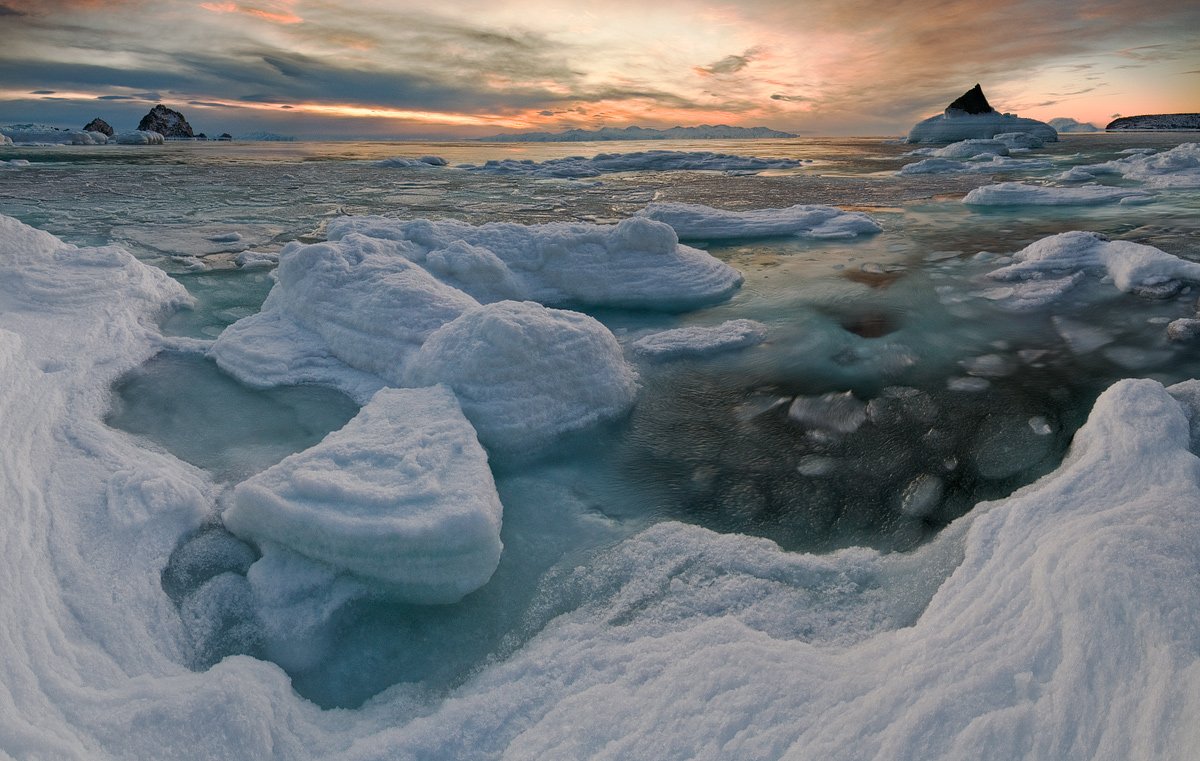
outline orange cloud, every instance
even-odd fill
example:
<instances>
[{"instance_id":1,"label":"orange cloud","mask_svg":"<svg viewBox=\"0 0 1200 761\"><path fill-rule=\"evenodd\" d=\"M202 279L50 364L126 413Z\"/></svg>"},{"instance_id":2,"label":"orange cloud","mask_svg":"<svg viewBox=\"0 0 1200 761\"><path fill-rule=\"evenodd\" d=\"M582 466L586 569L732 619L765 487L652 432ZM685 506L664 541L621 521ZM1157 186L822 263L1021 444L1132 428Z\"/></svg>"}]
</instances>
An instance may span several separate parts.
<instances>
[{"instance_id":1,"label":"orange cloud","mask_svg":"<svg viewBox=\"0 0 1200 761\"><path fill-rule=\"evenodd\" d=\"M233 13L246 15L274 23L286 25L301 23L305 19L289 11L290 2L280 2L271 4L271 10L249 6L244 6L231 2L206 2L200 4L199 7L210 12L221 13Z\"/></svg>"}]
</instances>

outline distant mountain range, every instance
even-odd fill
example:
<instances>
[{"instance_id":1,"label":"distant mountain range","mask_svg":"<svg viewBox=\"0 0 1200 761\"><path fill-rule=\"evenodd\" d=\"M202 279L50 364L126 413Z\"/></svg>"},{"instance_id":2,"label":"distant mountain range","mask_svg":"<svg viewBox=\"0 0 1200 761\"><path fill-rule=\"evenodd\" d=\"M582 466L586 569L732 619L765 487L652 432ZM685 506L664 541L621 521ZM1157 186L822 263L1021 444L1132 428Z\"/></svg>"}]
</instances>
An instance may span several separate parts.
<instances>
[{"instance_id":1,"label":"distant mountain range","mask_svg":"<svg viewBox=\"0 0 1200 761\"><path fill-rule=\"evenodd\" d=\"M1108 124L1104 129L1108 130L1178 130L1185 131L1200 130L1200 113L1182 113L1180 114L1168 114L1142 115L1118 118Z\"/></svg>"},{"instance_id":2,"label":"distant mountain range","mask_svg":"<svg viewBox=\"0 0 1200 761\"><path fill-rule=\"evenodd\" d=\"M657 129L634 126L623 128L603 128L596 130L574 129L556 133L544 132L533 132L496 135L478 138L480 142L569 142L692 139L736 139L795 138L796 134L779 131L763 127L737 127L725 125L702 125L693 127L674 127L666 129Z\"/></svg>"}]
</instances>

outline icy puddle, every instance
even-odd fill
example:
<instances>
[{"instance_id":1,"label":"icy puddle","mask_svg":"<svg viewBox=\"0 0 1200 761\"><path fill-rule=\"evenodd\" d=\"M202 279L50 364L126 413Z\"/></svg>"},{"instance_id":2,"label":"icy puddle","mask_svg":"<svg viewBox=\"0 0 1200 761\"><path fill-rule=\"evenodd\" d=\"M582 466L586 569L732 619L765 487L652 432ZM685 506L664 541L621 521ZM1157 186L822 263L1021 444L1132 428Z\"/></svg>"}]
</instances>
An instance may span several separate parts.
<instances>
[{"instance_id":1,"label":"icy puddle","mask_svg":"<svg viewBox=\"0 0 1200 761\"><path fill-rule=\"evenodd\" d=\"M277 462L288 455L314 445L330 432L343 426L359 409L351 400L336 390L317 386L284 387L262 391L250 389L223 373L212 361L193 354L163 352L120 379L114 388L114 404L106 420L109 425L144 437L184 460L209 471L219 481L236 482Z\"/></svg>"}]
</instances>

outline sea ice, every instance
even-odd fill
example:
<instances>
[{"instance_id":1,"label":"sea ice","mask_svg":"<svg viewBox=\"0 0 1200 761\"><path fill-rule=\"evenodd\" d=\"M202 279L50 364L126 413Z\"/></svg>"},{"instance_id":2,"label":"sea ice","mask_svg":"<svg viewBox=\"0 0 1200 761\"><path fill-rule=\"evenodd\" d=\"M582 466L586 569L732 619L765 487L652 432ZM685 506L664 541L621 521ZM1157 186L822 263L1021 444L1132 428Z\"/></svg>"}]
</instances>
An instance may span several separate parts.
<instances>
[{"instance_id":1,"label":"sea ice","mask_svg":"<svg viewBox=\"0 0 1200 761\"><path fill-rule=\"evenodd\" d=\"M962 161L948 158L931 158L905 165L897 172L897 176L908 176L926 174L957 173L995 173L1047 169L1053 165L1048 161L1040 159L1018 159L1005 156L992 156L989 160Z\"/></svg>"},{"instance_id":2,"label":"sea ice","mask_svg":"<svg viewBox=\"0 0 1200 761\"><path fill-rule=\"evenodd\" d=\"M380 390L345 427L328 435L323 441L236 486L233 505L222 515L225 525L232 533L255 542L281 545L297 553L380 584L403 600L422 603L451 603L484 584L495 570L501 550L499 537L502 509L484 452L453 394L444 387Z\"/></svg>"},{"instance_id":3,"label":"sea ice","mask_svg":"<svg viewBox=\"0 0 1200 761\"><path fill-rule=\"evenodd\" d=\"M433 333L413 358L403 379L405 386L420 386L444 383L455 392L468 419L474 424L481 442L495 454L520 460L538 453L558 435L624 414L635 400L637 375L624 359L619 345L609 330L592 318L576 312L547 308L533 302L504 301L472 309Z\"/></svg>"},{"instance_id":4,"label":"sea ice","mask_svg":"<svg viewBox=\"0 0 1200 761\"><path fill-rule=\"evenodd\" d=\"M739 319L728 321L716 326L692 326L657 332L638 339L632 345L633 350L638 354L659 359L672 359L680 357L699 356L752 346L762 342L766 336L767 326L754 320Z\"/></svg>"},{"instance_id":5,"label":"sea ice","mask_svg":"<svg viewBox=\"0 0 1200 761\"><path fill-rule=\"evenodd\" d=\"M418 158L404 157L400 156L396 157L392 157L375 162L374 166L386 168L419 168L442 167L447 165L447 160L439 156L427 155Z\"/></svg>"},{"instance_id":6,"label":"sea ice","mask_svg":"<svg viewBox=\"0 0 1200 761\"><path fill-rule=\"evenodd\" d=\"M631 153L601 153L591 158L576 156L541 161L506 159L488 161L481 165L463 164L459 168L491 174L531 176L537 178L550 178L569 179L594 177L609 173L640 171L701 171L758 172L769 169L795 168L803 164L800 160L779 158L772 159L707 152L687 152L664 150L651 150Z\"/></svg>"},{"instance_id":7,"label":"sea ice","mask_svg":"<svg viewBox=\"0 0 1200 761\"><path fill-rule=\"evenodd\" d=\"M1140 190L1098 185L1088 185L1068 187L1055 187L1012 182L1005 182L976 188L968 193L963 200L963 204L985 206L1030 205L1098 205L1110 203L1144 203L1153 200L1153 195Z\"/></svg>"},{"instance_id":8,"label":"sea ice","mask_svg":"<svg viewBox=\"0 0 1200 761\"><path fill-rule=\"evenodd\" d=\"M1010 147L1006 141L999 139L969 139L951 143L939 148L922 148L912 151L910 155L919 155L939 158L960 159L965 159L983 156L1008 156Z\"/></svg>"},{"instance_id":9,"label":"sea ice","mask_svg":"<svg viewBox=\"0 0 1200 761\"><path fill-rule=\"evenodd\" d=\"M668 224L682 240L716 240L742 238L780 236L796 236L820 239L840 239L881 232L882 227L865 213L843 211L834 207L817 205L795 205L787 208L734 211L714 208L697 204L659 202L648 205L638 215Z\"/></svg>"},{"instance_id":10,"label":"sea ice","mask_svg":"<svg viewBox=\"0 0 1200 761\"><path fill-rule=\"evenodd\" d=\"M1108 162L1078 168L1096 175L1103 174L1117 174L1129 180L1138 181L1151 188L1200 188L1200 143L1183 143L1171 149L1156 153L1136 152Z\"/></svg>"},{"instance_id":11,"label":"sea ice","mask_svg":"<svg viewBox=\"0 0 1200 761\"><path fill-rule=\"evenodd\" d=\"M788 408L789 418L817 430L843 434L854 433L867 419L867 405L855 397L852 392L830 393L817 396L797 396Z\"/></svg>"},{"instance_id":12,"label":"sea ice","mask_svg":"<svg viewBox=\"0 0 1200 761\"><path fill-rule=\"evenodd\" d=\"M907 137L907 143L948 143L970 139L991 139L1000 134L1017 132L1029 134L1045 142L1054 142L1058 140L1057 132L1048 125L1039 121L997 112L970 114L953 109L948 109L944 112L917 123Z\"/></svg>"},{"instance_id":13,"label":"sea ice","mask_svg":"<svg viewBox=\"0 0 1200 761\"><path fill-rule=\"evenodd\" d=\"M380 217L342 217L329 223L327 233L332 246L354 233L380 241L377 245L391 245L389 255L408 258L446 283L484 302L508 299L531 300L550 305L583 305L654 309L662 311L684 311L726 300L742 283L741 273L700 250L679 244L677 235L669 226L640 217L629 218L616 225L553 223L538 225L491 223L477 226L455 221L401 221Z\"/></svg>"},{"instance_id":14,"label":"sea ice","mask_svg":"<svg viewBox=\"0 0 1200 761\"><path fill-rule=\"evenodd\" d=\"M1200 263L1189 262L1152 247L1127 241L1111 241L1095 233L1075 231L1046 237L1013 254L1014 263L988 273L992 279L1012 282L1014 291L1003 300L1014 306L1040 306L1052 301L1078 283L1083 273L1103 272L1111 277L1114 284L1120 291L1138 293L1143 289L1156 290L1173 281L1200 282Z\"/></svg>"},{"instance_id":15,"label":"sea ice","mask_svg":"<svg viewBox=\"0 0 1200 761\"><path fill-rule=\"evenodd\" d=\"M111 139L119 144L126 145L163 145L165 141L162 135L154 131L138 130L123 132L115 134Z\"/></svg>"}]
</instances>

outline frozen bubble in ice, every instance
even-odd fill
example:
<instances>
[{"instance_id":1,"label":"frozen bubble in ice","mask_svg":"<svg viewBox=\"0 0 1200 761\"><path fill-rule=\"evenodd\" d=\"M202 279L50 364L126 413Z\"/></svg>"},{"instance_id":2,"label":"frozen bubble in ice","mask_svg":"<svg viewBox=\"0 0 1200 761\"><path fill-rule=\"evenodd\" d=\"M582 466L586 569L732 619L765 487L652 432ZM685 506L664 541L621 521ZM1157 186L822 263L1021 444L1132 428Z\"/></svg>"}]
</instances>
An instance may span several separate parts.
<instances>
[{"instance_id":1,"label":"frozen bubble in ice","mask_svg":"<svg viewBox=\"0 0 1200 761\"><path fill-rule=\"evenodd\" d=\"M1053 429L1044 416L1034 416L1029 419L1028 423L1032 431L1039 436L1044 436L1052 433Z\"/></svg>"},{"instance_id":2,"label":"frozen bubble in ice","mask_svg":"<svg viewBox=\"0 0 1200 761\"><path fill-rule=\"evenodd\" d=\"M802 475L813 477L825 476L831 473L835 470L837 464L837 460L831 457L819 455L807 455L800 458L797 464L796 470Z\"/></svg>"},{"instance_id":3,"label":"frozen bubble in ice","mask_svg":"<svg viewBox=\"0 0 1200 761\"><path fill-rule=\"evenodd\" d=\"M1052 321L1055 329L1074 354L1080 355L1090 353L1112 342L1113 338L1110 334L1099 328L1072 319L1059 316L1053 316Z\"/></svg>"},{"instance_id":4,"label":"frozen bubble in ice","mask_svg":"<svg viewBox=\"0 0 1200 761\"><path fill-rule=\"evenodd\" d=\"M991 384L986 378L976 377L952 377L947 380L947 388L952 391L969 392L980 392L989 388Z\"/></svg>"},{"instance_id":5,"label":"frozen bubble in ice","mask_svg":"<svg viewBox=\"0 0 1200 761\"><path fill-rule=\"evenodd\" d=\"M974 376L994 378L995 377L1004 377L1012 374L1015 369L1010 359L997 354L988 354L962 361L960 363L968 374Z\"/></svg>"},{"instance_id":6,"label":"frozen bubble in ice","mask_svg":"<svg viewBox=\"0 0 1200 761\"><path fill-rule=\"evenodd\" d=\"M822 431L840 433L851 433L857 430L867 418L866 404L854 397L851 391L840 393L830 393L817 396L798 396L792 403L788 411L789 418Z\"/></svg>"},{"instance_id":7,"label":"frozen bubble in ice","mask_svg":"<svg viewBox=\"0 0 1200 761\"><path fill-rule=\"evenodd\" d=\"M936 509L942 497L944 489L944 484L941 478L927 474L922 474L911 481L903 490L900 507L901 512L915 518L924 517Z\"/></svg>"}]
</instances>

